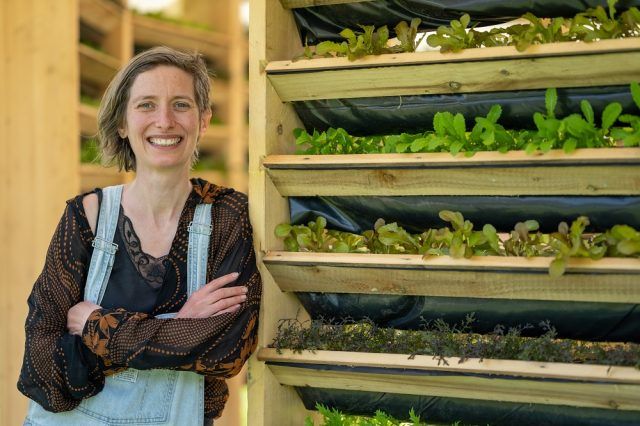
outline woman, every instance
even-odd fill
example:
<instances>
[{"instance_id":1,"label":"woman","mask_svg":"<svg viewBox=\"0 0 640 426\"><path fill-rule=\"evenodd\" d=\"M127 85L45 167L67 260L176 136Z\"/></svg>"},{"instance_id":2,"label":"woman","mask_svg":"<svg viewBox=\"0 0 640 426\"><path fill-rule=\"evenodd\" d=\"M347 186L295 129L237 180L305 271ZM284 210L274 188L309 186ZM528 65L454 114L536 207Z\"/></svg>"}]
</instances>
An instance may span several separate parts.
<instances>
[{"instance_id":1,"label":"woman","mask_svg":"<svg viewBox=\"0 0 640 426\"><path fill-rule=\"evenodd\" d=\"M94 191L69 200L48 251L45 266L28 300L29 314L26 323L26 347L18 389L33 400L25 424L173 424L210 424L220 413L229 394L224 379L236 375L255 348L261 283L255 263L245 195L196 179L189 181L189 171L197 156L197 142L210 124L209 79L202 57L160 47L138 54L119 72L106 90L98 115L99 138L104 162L137 172L134 180L123 187ZM183 379L188 393L181 394ZM108 237L109 222L113 228ZM203 262L196 261L199 252Z\"/></svg>"}]
</instances>

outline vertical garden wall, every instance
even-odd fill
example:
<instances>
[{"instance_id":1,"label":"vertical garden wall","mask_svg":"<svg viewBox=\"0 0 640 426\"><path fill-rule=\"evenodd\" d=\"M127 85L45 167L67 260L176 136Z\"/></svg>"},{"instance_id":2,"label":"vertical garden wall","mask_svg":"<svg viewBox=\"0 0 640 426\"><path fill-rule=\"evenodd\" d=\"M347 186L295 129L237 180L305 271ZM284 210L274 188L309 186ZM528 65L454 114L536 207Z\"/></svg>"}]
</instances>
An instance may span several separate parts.
<instances>
[{"instance_id":1,"label":"vertical garden wall","mask_svg":"<svg viewBox=\"0 0 640 426\"><path fill-rule=\"evenodd\" d=\"M250 364L250 422L269 425L301 425L317 401L352 413L371 413L379 408L404 416L414 406L429 421L502 424L535 423L534 418L546 424L633 424L640 416L640 372L633 367L518 360L441 358L425 355L332 351L279 351L269 348L282 318L369 318L380 325L406 329L419 328L420 321L444 317L455 323L474 311L480 320L472 330L486 335L499 323L514 326L550 320L557 325L558 337L588 341L639 342L640 262L636 257L567 258L563 276L551 276L548 271L555 257L433 256L398 254L288 252L273 232L280 223L303 223L321 214L333 228L357 233L372 228L378 216L411 229L442 227L439 210L459 211L478 225L491 222L499 233L509 234L516 222L536 218L543 233L554 233L558 223L589 215L591 232L603 232L620 223L639 228L640 150L631 142L603 147L583 146L583 138L559 147L523 147L504 153L489 149L495 141L486 139L485 149L474 154L422 151L415 138L403 147L397 143L382 153L327 155L321 149L296 156L295 128L321 131L340 126L353 136L427 132L438 112L460 114L468 126L457 132L461 138L470 138L475 117L490 117L493 105L501 105L501 121L516 129L540 131L540 116L549 119L583 112L599 125L617 103L624 114L640 114L628 88L640 75L640 40L634 37L588 42L565 41L531 45L470 48L454 53L422 52L369 55L352 61L343 57L300 58L304 41L310 44L335 37L335 27L369 24L394 26L398 20L421 16L423 29L432 29L468 12L484 23L506 22L531 10L539 17L572 16L599 2L516 2L506 9L495 2L470 2L474 10L458 10L450 4L438 9L439 2L403 2L402 17L395 14L402 7L392 0L319 2L258 0L251 2L250 61L250 201L259 262L265 285L258 355ZM552 100L547 88L557 88L557 100ZM619 3L620 12L635 4ZM590 114L582 101L592 105Z\"/></svg>"}]
</instances>

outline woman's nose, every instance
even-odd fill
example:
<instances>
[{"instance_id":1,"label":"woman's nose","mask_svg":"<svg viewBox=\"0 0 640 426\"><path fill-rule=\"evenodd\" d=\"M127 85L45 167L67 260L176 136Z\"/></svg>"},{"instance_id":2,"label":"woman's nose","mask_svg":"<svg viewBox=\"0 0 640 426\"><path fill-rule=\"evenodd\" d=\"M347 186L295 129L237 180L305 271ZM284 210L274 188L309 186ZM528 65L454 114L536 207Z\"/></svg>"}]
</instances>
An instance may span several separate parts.
<instances>
[{"instance_id":1,"label":"woman's nose","mask_svg":"<svg viewBox=\"0 0 640 426\"><path fill-rule=\"evenodd\" d=\"M174 123L174 115L172 109L168 107L161 107L157 109L156 123L156 127L164 129L173 127Z\"/></svg>"}]
</instances>

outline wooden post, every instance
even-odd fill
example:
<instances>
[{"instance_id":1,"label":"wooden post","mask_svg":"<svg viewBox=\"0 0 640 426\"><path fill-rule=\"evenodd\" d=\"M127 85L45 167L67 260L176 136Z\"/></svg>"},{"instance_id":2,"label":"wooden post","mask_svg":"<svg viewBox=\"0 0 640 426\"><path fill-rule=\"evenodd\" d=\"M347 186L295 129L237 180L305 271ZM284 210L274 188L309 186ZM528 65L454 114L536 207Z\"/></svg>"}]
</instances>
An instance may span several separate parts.
<instances>
[{"instance_id":1,"label":"wooden post","mask_svg":"<svg viewBox=\"0 0 640 426\"><path fill-rule=\"evenodd\" d=\"M77 139L79 132L78 105L78 21L77 2L71 0L50 2L35 0L4 0L0 6L0 89L4 102L0 103L0 138L2 142L0 208L2 242L0 252L2 277L0 307L3 317L0 329L0 424L9 425L22 424L27 402L17 391L16 386L24 348L24 336L23 327L27 310L26 300L34 281L42 267L47 246L65 206L64 201L75 194L79 185L79 153Z\"/></svg>"}]
</instances>

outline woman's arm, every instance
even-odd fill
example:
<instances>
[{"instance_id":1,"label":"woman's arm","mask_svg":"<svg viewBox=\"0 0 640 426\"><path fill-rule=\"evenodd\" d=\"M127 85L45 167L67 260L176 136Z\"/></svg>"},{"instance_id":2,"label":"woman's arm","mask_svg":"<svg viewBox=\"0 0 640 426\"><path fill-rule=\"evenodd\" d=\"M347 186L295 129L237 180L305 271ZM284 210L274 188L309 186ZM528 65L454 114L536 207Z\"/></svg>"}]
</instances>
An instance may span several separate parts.
<instances>
[{"instance_id":1,"label":"woman's arm","mask_svg":"<svg viewBox=\"0 0 640 426\"><path fill-rule=\"evenodd\" d=\"M233 285L247 288L246 299L237 310L206 318L157 319L142 313L130 312L120 309L99 309L92 312L83 328L82 340L89 349L101 358L106 365L116 365L140 369L165 368L188 370L219 377L231 377L239 372L243 364L256 347L258 314L261 292L261 281L256 266L245 199L231 224L224 227L226 234L210 244L209 263L216 278L237 270L240 274Z\"/></svg>"},{"instance_id":2,"label":"woman's arm","mask_svg":"<svg viewBox=\"0 0 640 426\"><path fill-rule=\"evenodd\" d=\"M80 399L93 395L103 388L104 378L100 359L82 347L78 338L70 335L66 331L66 319L69 308L82 299L82 284L86 278L89 253L85 242L90 238L79 224L83 219L71 202L67 206L51 241L43 270L35 283L28 301L29 311L25 326L26 336L24 359L18 385L20 391L50 411L67 411L78 405Z\"/></svg>"}]
</instances>

